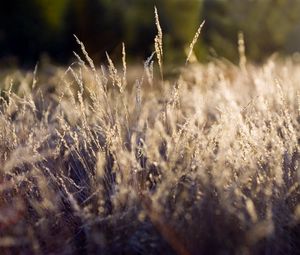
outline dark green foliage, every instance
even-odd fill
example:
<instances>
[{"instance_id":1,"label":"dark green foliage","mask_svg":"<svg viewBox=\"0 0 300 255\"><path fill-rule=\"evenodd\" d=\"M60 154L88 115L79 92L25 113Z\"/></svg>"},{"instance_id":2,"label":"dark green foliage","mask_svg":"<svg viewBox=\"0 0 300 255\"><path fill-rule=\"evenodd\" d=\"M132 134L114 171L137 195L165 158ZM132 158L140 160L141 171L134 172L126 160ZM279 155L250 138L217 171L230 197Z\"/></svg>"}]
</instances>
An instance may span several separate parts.
<instances>
[{"instance_id":1,"label":"dark green foliage","mask_svg":"<svg viewBox=\"0 0 300 255\"><path fill-rule=\"evenodd\" d=\"M74 42L73 34L77 35L81 40L85 42L88 51L95 61L103 60L106 51L110 52L119 44L121 43L122 33L121 25L123 21L120 8L115 4L108 1L90 0L77 0L73 1L70 1L66 9L66 23L68 27L68 31L66 35L71 46Z\"/></svg>"},{"instance_id":2,"label":"dark green foliage","mask_svg":"<svg viewBox=\"0 0 300 255\"><path fill-rule=\"evenodd\" d=\"M235 0L166 0L162 1L154 0L52 0L30 0L24 1L12 0L3 2L0 11L0 60L15 56L21 64L35 64L45 52L57 61L68 62L71 56L70 52L75 49L73 34L77 35L85 44L90 54L97 63L105 60L107 51L115 59L114 55L120 55L122 41L125 42L129 60L136 60L140 61L148 57L153 50L153 41L156 31L154 20L153 6L157 6L164 35L165 62L172 63L184 62L185 58L184 50L190 43L197 28L202 21L207 20L199 41L195 46L196 55L203 61L208 60L207 56L221 56L238 63L237 36L239 31L244 32L246 43L246 53L248 58L257 61L261 61L275 52L283 54L292 53L300 50L300 19L298 14L300 10L300 2L291 0L247 0L243 1Z\"/></svg>"},{"instance_id":3,"label":"dark green foliage","mask_svg":"<svg viewBox=\"0 0 300 255\"><path fill-rule=\"evenodd\" d=\"M298 1L282 0L266 0L262 1L256 0L247 0L243 1L233 0L204 0L203 15L207 22L204 36L206 44L214 49L218 55L223 56L232 60L237 60L238 55L236 47L237 35L239 31L244 32L247 46L247 55L252 59L259 61L264 59L275 52L285 53L289 53L300 49L298 42L300 38L297 32L299 29L300 19L298 14L300 10L300 4Z\"/></svg>"},{"instance_id":4,"label":"dark green foliage","mask_svg":"<svg viewBox=\"0 0 300 255\"><path fill-rule=\"evenodd\" d=\"M22 63L26 62L37 61L43 52L47 52L57 60L63 60L68 56L64 54L65 43L64 45L64 25L62 22L58 28L53 27L47 18L43 13L42 7L38 1L30 0L32 1L13 0L11 1L4 1L0 9L0 59L12 56L17 56ZM52 2L64 2L60 0Z\"/></svg>"},{"instance_id":5,"label":"dark green foliage","mask_svg":"<svg viewBox=\"0 0 300 255\"><path fill-rule=\"evenodd\" d=\"M141 1L133 0L129 1L83 0L65 1L55 0L50 2L46 0L41 1L31 0L26 1L12 0L6 1L4 7L0 11L0 48L0 59L7 56L17 56L22 63L35 63L40 58L42 53L47 53L55 59L61 61L66 61L70 56L70 48L75 49L73 34L77 35L85 44L89 53L97 63L104 60L106 51L110 53L120 49L122 41L126 43L129 57L136 59L145 59L153 50L153 41L156 31L154 20L154 6L157 5L164 33L166 46L170 60L184 59L182 48L192 39L198 23L200 2L191 0L187 1Z\"/></svg>"}]
</instances>

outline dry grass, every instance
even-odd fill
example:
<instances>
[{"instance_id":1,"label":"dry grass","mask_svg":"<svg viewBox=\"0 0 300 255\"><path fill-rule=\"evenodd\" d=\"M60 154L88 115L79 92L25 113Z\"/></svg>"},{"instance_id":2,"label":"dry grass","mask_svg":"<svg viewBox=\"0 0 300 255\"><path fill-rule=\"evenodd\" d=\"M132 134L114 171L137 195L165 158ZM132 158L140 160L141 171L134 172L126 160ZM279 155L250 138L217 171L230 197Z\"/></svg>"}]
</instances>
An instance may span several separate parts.
<instances>
[{"instance_id":1,"label":"dry grass","mask_svg":"<svg viewBox=\"0 0 300 255\"><path fill-rule=\"evenodd\" d=\"M0 116L0 254L181 254L295 254L300 251L299 237L300 203L299 197L300 163L299 141L300 131L300 100L299 95L300 65L289 59L282 61L271 59L261 66L247 64L245 59L239 67L217 60L205 65L200 64L186 65L181 71L177 80L172 81L162 75L162 55L159 35L157 43L159 74L154 73L152 58L148 59L143 72L133 81L126 79L131 67L126 67L125 50L123 46L123 72L119 72L108 55L109 66L97 69L85 51L83 44L78 40L85 56L66 70L59 69L45 79L47 84L41 84L43 75L17 72L2 83L8 88L2 92ZM240 37L240 48L244 47Z\"/></svg>"}]
</instances>

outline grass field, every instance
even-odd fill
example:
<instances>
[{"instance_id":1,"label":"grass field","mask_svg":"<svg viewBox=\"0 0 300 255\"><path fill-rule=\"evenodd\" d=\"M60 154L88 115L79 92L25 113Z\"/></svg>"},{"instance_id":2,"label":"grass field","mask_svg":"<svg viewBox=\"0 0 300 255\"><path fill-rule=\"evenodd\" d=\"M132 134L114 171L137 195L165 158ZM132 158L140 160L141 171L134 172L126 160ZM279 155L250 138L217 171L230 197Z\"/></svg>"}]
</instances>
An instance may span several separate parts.
<instances>
[{"instance_id":1,"label":"grass field","mask_svg":"<svg viewBox=\"0 0 300 255\"><path fill-rule=\"evenodd\" d=\"M96 68L80 42L83 54L69 68L57 68L50 72L29 72L13 71L2 79L0 114L0 246L2 255L15 254L154 254L296 254L300 252L300 164L299 140L300 136L300 63L290 58L283 60L271 58L259 66L246 62L242 39L239 44L241 59L239 66L217 59L205 64L189 61L177 70L176 77L165 75L163 68L162 35L157 17L158 34L155 41L156 55L146 61L138 73L126 66L125 49L122 56L123 65L117 70L108 56L108 66ZM188 53L188 60L192 59L192 55Z\"/></svg>"}]
</instances>

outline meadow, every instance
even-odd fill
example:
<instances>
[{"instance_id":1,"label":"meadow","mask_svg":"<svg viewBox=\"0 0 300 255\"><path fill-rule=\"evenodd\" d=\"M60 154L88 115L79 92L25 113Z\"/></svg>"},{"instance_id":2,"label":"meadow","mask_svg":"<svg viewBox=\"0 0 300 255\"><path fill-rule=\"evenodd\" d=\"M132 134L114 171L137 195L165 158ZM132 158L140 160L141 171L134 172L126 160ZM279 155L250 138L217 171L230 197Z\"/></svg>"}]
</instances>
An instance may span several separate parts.
<instances>
[{"instance_id":1,"label":"meadow","mask_svg":"<svg viewBox=\"0 0 300 255\"><path fill-rule=\"evenodd\" d=\"M95 66L81 42L76 39L81 49L76 61L66 68L56 68L49 72L12 70L1 80L0 117L0 243L1 254L59 254L176 254L180 255L199 254L295 254L300 253L300 154L299 150L300 126L300 62L292 57L281 59L274 56L259 65L247 62L243 37L239 38L240 65L235 65L223 59L214 59L205 64L198 63L192 51L200 32L201 26L190 46L185 64L177 68L176 75L169 76L164 73L163 35L156 14L157 35L155 39L155 51L137 72L126 65L126 50L124 45L120 57L122 64L117 68L107 54L107 65Z\"/></svg>"}]
</instances>

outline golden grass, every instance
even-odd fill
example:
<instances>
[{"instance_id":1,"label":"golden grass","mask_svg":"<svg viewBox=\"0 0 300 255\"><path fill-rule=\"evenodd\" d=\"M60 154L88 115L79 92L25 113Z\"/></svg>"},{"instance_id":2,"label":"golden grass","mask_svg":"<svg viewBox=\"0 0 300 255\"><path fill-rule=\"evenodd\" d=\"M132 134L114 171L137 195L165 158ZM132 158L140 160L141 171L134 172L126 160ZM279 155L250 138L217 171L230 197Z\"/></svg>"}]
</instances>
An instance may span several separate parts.
<instances>
[{"instance_id":1,"label":"golden grass","mask_svg":"<svg viewBox=\"0 0 300 255\"><path fill-rule=\"evenodd\" d=\"M1 93L0 118L0 240L1 254L296 254L299 250L300 219L299 182L300 178L299 129L300 114L299 95L300 65L291 59L282 60L270 59L259 67L242 60L239 67L224 61L216 60L206 64L189 64L182 68L177 80L162 79L162 37L158 34L156 50L161 76L154 73L152 57L145 63L144 70L136 80L127 80L131 68L126 66L125 45L122 51L123 71L119 72L109 57L107 67L97 68L88 56L83 44L79 41L84 57L77 56L78 61L65 70L59 69L46 79L53 86L41 84L43 74L17 73L6 80L7 89ZM240 55L244 57L244 43L240 35ZM160 28L156 10L156 26ZM127 84L132 90L126 89Z\"/></svg>"}]
</instances>

